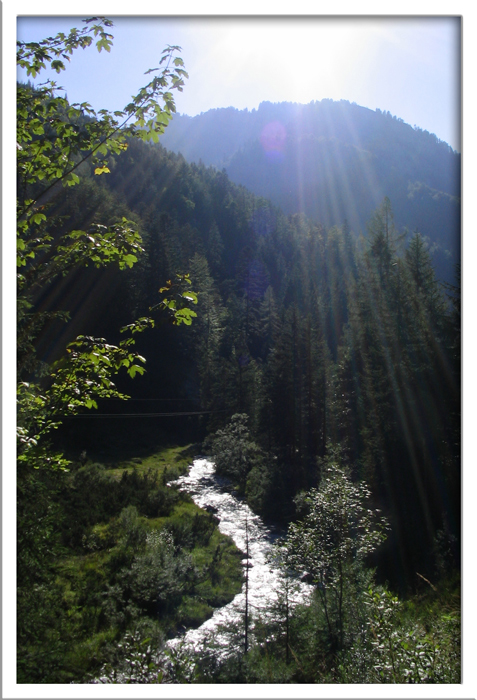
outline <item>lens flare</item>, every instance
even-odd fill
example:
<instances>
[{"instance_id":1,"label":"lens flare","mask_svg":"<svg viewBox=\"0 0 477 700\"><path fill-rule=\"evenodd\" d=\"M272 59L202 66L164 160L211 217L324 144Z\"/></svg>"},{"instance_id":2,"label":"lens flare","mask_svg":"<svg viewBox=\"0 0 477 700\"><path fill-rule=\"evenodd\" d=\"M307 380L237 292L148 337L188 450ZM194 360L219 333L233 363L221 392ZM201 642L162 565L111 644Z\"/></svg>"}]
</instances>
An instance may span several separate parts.
<instances>
[{"instance_id":1,"label":"lens flare","mask_svg":"<svg viewBox=\"0 0 477 700\"><path fill-rule=\"evenodd\" d=\"M275 163L279 163L283 161L287 134L284 125L278 121L272 121L265 126L261 132L260 141L266 157L268 161Z\"/></svg>"}]
</instances>

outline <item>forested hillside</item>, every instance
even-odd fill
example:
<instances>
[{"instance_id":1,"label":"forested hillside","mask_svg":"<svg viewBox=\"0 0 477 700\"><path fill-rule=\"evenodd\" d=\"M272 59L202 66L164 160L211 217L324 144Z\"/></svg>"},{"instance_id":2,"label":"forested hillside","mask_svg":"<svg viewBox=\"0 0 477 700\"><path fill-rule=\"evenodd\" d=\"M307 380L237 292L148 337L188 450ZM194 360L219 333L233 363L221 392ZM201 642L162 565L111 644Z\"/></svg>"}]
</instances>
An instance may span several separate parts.
<instances>
[{"instance_id":1,"label":"forested hillside","mask_svg":"<svg viewBox=\"0 0 477 700\"><path fill-rule=\"evenodd\" d=\"M397 225L428 237L434 253L434 263L439 278L452 282L453 266L460 258L460 155L432 134L407 124L387 112L375 111L344 101L323 100L304 105L289 103L261 103L257 110L216 109L193 117L177 114L161 140L166 147L181 154L189 161L201 162L223 168L234 182L244 185L254 193L269 198L287 214L302 212L327 226L342 225L345 219L356 234L366 231L367 222L384 197L391 195Z\"/></svg>"},{"instance_id":2,"label":"forested hillside","mask_svg":"<svg viewBox=\"0 0 477 700\"><path fill-rule=\"evenodd\" d=\"M241 130L240 112L229 111L239 136L223 154L219 129L210 162L226 158L231 175L204 162L190 162L156 142L176 110L169 88L181 88L187 76L173 46L168 48L166 68L126 107L122 126L110 114L71 106L51 88L18 84L18 675L21 683L87 682L101 672L106 682L459 682L460 467L460 391L459 158L448 147L394 119L343 103L316 103L307 110L288 105L263 105L254 116L257 132L272 120L298 125L281 144L280 129L271 130L271 160ZM210 455L233 493L266 521L284 528L285 605L270 625L260 623L249 640L247 608L244 651L240 640L226 664L200 653L193 668L169 650L159 663L166 639L199 624L236 595L247 576L248 559L218 529L214 511L201 510L171 484L197 453ZM109 45L108 20L46 46L54 57L99 35L99 48ZM299 573L314 589L310 602L290 612L287 600ZM306 142L302 174L317 166L306 188L296 190L290 163ZM39 70L43 47L20 46L20 60ZM404 218L415 202L424 201L422 228ZM442 283L434 262L452 263L452 282ZM232 172L242 172L251 189L232 181ZM290 183L288 200L279 187L280 178ZM282 208L255 192L261 186ZM362 124L348 121L351 112L361 116ZM319 132L320 119L330 122L325 133ZM311 193L318 177L324 189Z\"/></svg>"},{"instance_id":3,"label":"forested hillside","mask_svg":"<svg viewBox=\"0 0 477 700\"><path fill-rule=\"evenodd\" d=\"M146 250L137 265L128 272L89 272L61 280L61 295L68 303L67 289L82 289L81 309L65 328L65 332L102 332L113 340L118 328L145 314L160 298L161 281L187 271L198 297L197 316L187 333L172 326L154 329L137 341L138 351L148 359L146 375L135 379L134 399L182 399L180 406L207 412L194 427L194 439L222 426L235 413L247 413L252 431L264 450L261 461L248 476L250 496L260 512L285 521L293 515L292 495L319 483L321 459L337 447L357 477L365 478L392 519L396 550L389 554L390 575L402 581L417 566L432 566L432 539L445 524L456 535L459 525L459 325L457 287L446 292L436 279L428 247L418 231L405 241L394 223L392 201L385 199L369 221L367 236L357 241L347 225L327 229L301 215L286 216L268 202L231 183L223 172L187 162L159 147L133 142L125 153L117 157L102 185L86 177L79 186L58 197L51 214L60 219L78 208L83 226L94 220L101 221L113 209L137 220ZM95 309L86 315L88 288L95 290ZM184 427L170 418L171 427L180 434ZM89 430L101 420L90 417ZM164 403L160 407L171 410L175 403ZM80 441L92 441L79 430Z\"/></svg>"}]
</instances>

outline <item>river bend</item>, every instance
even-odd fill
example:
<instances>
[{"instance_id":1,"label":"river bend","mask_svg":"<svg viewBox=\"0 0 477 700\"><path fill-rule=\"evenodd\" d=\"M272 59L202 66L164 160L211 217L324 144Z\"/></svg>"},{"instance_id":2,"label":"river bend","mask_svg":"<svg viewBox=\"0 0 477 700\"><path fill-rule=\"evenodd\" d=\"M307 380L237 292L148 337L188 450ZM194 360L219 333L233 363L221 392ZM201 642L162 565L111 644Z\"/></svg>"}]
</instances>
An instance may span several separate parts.
<instances>
[{"instance_id":1,"label":"river bend","mask_svg":"<svg viewBox=\"0 0 477 700\"><path fill-rule=\"evenodd\" d=\"M247 504L230 493L230 482L216 475L214 464L205 458L195 459L188 474L173 482L176 486L190 494L195 503L200 507L212 510L219 519L218 527L222 533L231 537L238 548L244 552L243 564L248 568L248 605L251 618L259 614L266 618L284 590L284 573L273 561L272 553L273 545L284 532L266 526L258 515L254 514ZM217 654L227 654L231 639L230 632L235 629L243 629L245 610L245 582L242 589L229 604L215 610L212 616L198 628L189 630L182 636L169 641L168 645L173 649L179 645L198 651L212 643ZM304 601L310 594L310 585L296 582L290 604ZM246 555L248 537L248 562Z\"/></svg>"}]
</instances>

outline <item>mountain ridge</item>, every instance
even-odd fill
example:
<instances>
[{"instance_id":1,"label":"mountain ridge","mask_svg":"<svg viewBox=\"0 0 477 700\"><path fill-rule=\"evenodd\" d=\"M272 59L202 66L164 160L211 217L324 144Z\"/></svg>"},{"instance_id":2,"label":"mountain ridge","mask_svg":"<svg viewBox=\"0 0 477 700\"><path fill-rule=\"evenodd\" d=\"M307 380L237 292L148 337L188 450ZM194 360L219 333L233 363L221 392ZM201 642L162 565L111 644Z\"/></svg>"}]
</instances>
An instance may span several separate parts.
<instances>
[{"instance_id":1,"label":"mountain ridge","mask_svg":"<svg viewBox=\"0 0 477 700\"><path fill-rule=\"evenodd\" d=\"M347 101L320 100L306 104L261 102L257 110L237 110L233 107L210 110L194 117L176 115L160 142L168 149L183 155L186 160L225 169L231 180L270 200L288 214L301 212L327 226L340 225L346 220L355 234L366 233L368 220L384 196L388 196L393 203L396 225L411 232L418 228L431 244L439 277L450 281L454 275L453 268L460 258L460 231L461 155L433 134L408 124L387 112L366 108Z\"/></svg>"}]
</instances>

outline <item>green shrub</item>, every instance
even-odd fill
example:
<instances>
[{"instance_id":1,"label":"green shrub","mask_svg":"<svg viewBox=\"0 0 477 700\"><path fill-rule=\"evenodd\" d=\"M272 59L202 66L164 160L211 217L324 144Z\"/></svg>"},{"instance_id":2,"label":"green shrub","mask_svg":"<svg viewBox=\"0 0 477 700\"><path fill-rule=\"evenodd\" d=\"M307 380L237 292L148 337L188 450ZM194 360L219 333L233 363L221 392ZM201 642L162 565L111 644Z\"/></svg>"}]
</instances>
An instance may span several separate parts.
<instances>
[{"instance_id":1,"label":"green shrub","mask_svg":"<svg viewBox=\"0 0 477 700\"><path fill-rule=\"evenodd\" d=\"M177 616L183 626L194 628L200 626L205 620L211 616L213 612L213 608L209 606L206 602L195 597L185 595L177 611Z\"/></svg>"},{"instance_id":2,"label":"green shrub","mask_svg":"<svg viewBox=\"0 0 477 700\"><path fill-rule=\"evenodd\" d=\"M356 626L356 612L362 609L361 592L365 590L366 574L364 565L366 557L377 549L386 537L387 523L378 510L371 510L368 505L370 492L364 483L353 483L345 471L332 462L322 477L319 489L312 489L304 496L305 514L301 521L291 524L287 535L288 563L298 571L306 572L314 584L323 608L328 631L329 643L332 649L340 649L346 645Z\"/></svg>"},{"instance_id":3,"label":"green shrub","mask_svg":"<svg viewBox=\"0 0 477 700\"><path fill-rule=\"evenodd\" d=\"M210 439L212 452L217 474L228 476L244 491L248 473L263 458L263 454L259 446L252 440L250 432L247 426L248 418L247 414L234 414L229 423L225 428L216 432Z\"/></svg>"},{"instance_id":4,"label":"green shrub","mask_svg":"<svg viewBox=\"0 0 477 700\"><path fill-rule=\"evenodd\" d=\"M411 619L403 615L403 604L398 598L384 588L369 589L366 595L366 603L368 610L367 624L359 638L349 650L342 655L339 667L341 682L353 683L460 683L460 620L458 615L443 615L439 618L429 620L428 629L417 618Z\"/></svg>"}]
</instances>

